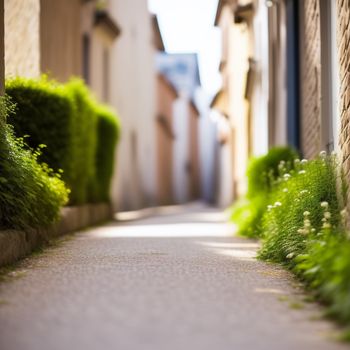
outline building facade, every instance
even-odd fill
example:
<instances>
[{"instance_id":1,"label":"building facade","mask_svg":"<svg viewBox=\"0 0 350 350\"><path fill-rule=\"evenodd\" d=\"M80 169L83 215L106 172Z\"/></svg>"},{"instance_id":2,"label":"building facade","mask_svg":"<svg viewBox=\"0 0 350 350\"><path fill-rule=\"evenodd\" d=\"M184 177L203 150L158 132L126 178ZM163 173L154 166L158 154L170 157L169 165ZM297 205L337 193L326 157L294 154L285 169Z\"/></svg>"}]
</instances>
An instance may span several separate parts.
<instances>
[{"instance_id":1,"label":"building facade","mask_svg":"<svg viewBox=\"0 0 350 350\"><path fill-rule=\"evenodd\" d=\"M222 154L230 164L232 177L231 201L245 193L247 184L245 171L250 157L260 155L267 151L269 142L268 137L268 116L269 106L268 79L269 75L268 46L268 27L266 2L259 0L249 1L227 0L219 0L215 21L215 25L221 29L222 37L222 55L219 69L222 76L222 88L212 102L211 107L222 114L221 128L226 130L225 145ZM227 193L228 187L219 180L218 191L225 195L220 195L219 202L225 203L229 201L229 197ZM227 165L221 164L222 173L230 173ZM228 125L223 128L223 123ZM222 118L226 117L227 122Z\"/></svg>"},{"instance_id":2,"label":"building facade","mask_svg":"<svg viewBox=\"0 0 350 350\"><path fill-rule=\"evenodd\" d=\"M157 49L154 44L154 35L152 27L152 19L147 6L147 0L132 0L128 1L116 0L108 3L108 8L112 16L120 25L122 32L121 36L113 46L110 59L112 63L110 67L110 73L114 80L110 90L110 96L112 105L116 106L121 119L122 129L121 139L118 150L116 176L111 190L115 196L115 202L119 210L135 209L156 204L157 194L157 182L156 123L157 109L155 56Z\"/></svg>"},{"instance_id":3,"label":"building facade","mask_svg":"<svg viewBox=\"0 0 350 350\"><path fill-rule=\"evenodd\" d=\"M156 90L155 49L152 37L152 19L147 7L147 1L126 1L113 0L104 2L92 0L53 1L49 0L6 0L4 4L5 36L5 76L14 76L39 77L42 72L63 83L73 76L82 77L100 101L108 103L118 111L123 128L123 132L118 150L118 159L112 186L112 197L115 210L136 209L143 206L155 204L157 192L156 183L156 144L155 140L156 130ZM122 30L121 40L116 40Z\"/></svg>"},{"instance_id":4,"label":"building facade","mask_svg":"<svg viewBox=\"0 0 350 350\"><path fill-rule=\"evenodd\" d=\"M173 121L174 116L173 111L174 104L178 96L177 91L164 75L158 73L157 80L157 99L158 103L157 114L157 172L158 194L158 203L162 205L172 204L174 203L173 182L174 165L173 152L175 137Z\"/></svg>"},{"instance_id":5,"label":"building facade","mask_svg":"<svg viewBox=\"0 0 350 350\"><path fill-rule=\"evenodd\" d=\"M172 85L177 90L177 97L173 104L173 130L174 136L172 161L173 159L173 193L175 203L184 203L190 200L199 199L201 196L201 180L200 159L199 146L200 148L199 133L199 125L200 113L195 103L196 91L200 86L200 82L197 55L192 53L176 54L159 53L157 56L157 69Z\"/></svg>"},{"instance_id":6,"label":"building facade","mask_svg":"<svg viewBox=\"0 0 350 350\"><path fill-rule=\"evenodd\" d=\"M303 157L313 158L321 151L336 151L341 159L346 175L350 177L349 118L350 106L349 73L350 61L349 57L350 9L349 1L337 0L277 0L265 1L253 0L249 1L219 0L216 24L222 28L223 46L223 60L220 68L223 74L223 89L212 106L232 118L232 109L238 111L238 120L245 127L237 132L248 137L252 140L237 142L245 149L244 160L249 155L258 155L259 144L268 146L289 145L299 150ZM230 88L235 86L233 82L244 75L247 77L233 91L230 96ZM238 40L233 34L237 25L242 31ZM248 104L247 109L242 109L244 98ZM233 157L236 158L235 152L236 146L233 140ZM245 85L245 96L242 95L242 84ZM230 45L234 54L230 57ZM233 130L238 130L236 126L232 124ZM240 138L237 134L231 139ZM230 71L234 77L230 78Z\"/></svg>"}]
</instances>

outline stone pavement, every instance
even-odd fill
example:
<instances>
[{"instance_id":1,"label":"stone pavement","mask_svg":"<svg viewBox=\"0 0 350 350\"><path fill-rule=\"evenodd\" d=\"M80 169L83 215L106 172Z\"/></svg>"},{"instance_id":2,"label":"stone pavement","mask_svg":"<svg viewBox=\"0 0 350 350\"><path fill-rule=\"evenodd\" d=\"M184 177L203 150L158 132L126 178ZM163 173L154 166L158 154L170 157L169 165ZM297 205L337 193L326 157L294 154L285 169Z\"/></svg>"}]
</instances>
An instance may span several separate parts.
<instances>
[{"instance_id":1,"label":"stone pavement","mask_svg":"<svg viewBox=\"0 0 350 350\"><path fill-rule=\"evenodd\" d=\"M304 296L293 278L279 267L254 260L257 246L255 242L231 236L232 228L225 223L225 217L220 211L196 204L188 206L159 210L150 217L138 218L142 212L123 214L118 217L124 220L132 218L138 220L114 222L82 232L41 254L24 260L0 285L0 349L5 350L100 350L110 349L131 350L207 350L264 350L282 349L287 350L335 350L349 347L331 340L335 333L334 326L320 318L321 311L316 305L302 302Z\"/></svg>"}]
</instances>

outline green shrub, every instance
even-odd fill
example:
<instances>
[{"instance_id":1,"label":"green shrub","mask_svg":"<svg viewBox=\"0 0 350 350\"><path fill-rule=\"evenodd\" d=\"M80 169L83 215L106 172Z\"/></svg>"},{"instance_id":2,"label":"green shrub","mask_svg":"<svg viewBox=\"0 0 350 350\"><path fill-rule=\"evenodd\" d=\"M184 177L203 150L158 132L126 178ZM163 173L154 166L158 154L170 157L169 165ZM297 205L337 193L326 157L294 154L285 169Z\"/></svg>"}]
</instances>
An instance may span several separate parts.
<instances>
[{"instance_id":1,"label":"green shrub","mask_svg":"<svg viewBox=\"0 0 350 350\"><path fill-rule=\"evenodd\" d=\"M80 79L74 79L64 85L48 79L45 76L39 79L15 78L6 81L6 93L16 105L15 114L8 120L14 127L16 136L26 137L26 142L30 148L36 149L43 144L47 146L40 156L39 160L49 165L54 171L63 170L62 178L71 190L70 199L70 205L85 204L89 198L89 187L95 177L95 165L97 116L95 110L95 102L85 84Z\"/></svg>"},{"instance_id":2,"label":"green shrub","mask_svg":"<svg viewBox=\"0 0 350 350\"><path fill-rule=\"evenodd\" d=\"M232 206L231 211L231 219L237 226L237 233L240 235L253 238L261 235L262 231L262 223L261 221L267 205L269 200L263 196L259 195L251 199L243 198L239 200Z\"/></svg>"},{"instance_id":3,"label":"green shrub","mask_svg":"<svg viewBox=\"0 0 350 350\"><path fill-rule=\"evenodd\" d=\"M264 247L260 254L263 258L279 262L285 262L286 258L289 254L298 255L304 251L306 241L304 235L299 233L303 226L305 212L310 212L308 219L312 223L314 230L318 232L322 224L323 212L320 202L325 202L329 203L329 210L332 216L332 223L336 225L339 221L339 208L336 185L337 173L336 161L334 157L321 158L311 161L307 161L297 162L295 169L283 174L277 181L272 195L270 195L270 205L263 218L264 224Z\"/></svg>"},{"instance_id":4,"label":"green shrub","mask_svg":"<svg viewBox=\"0 0 350 350\"><path fill-rule=\"evenodd\" d=\"M111 181L114 169L115 150L119 137L120 128L119 121L116 116L107 106L98 105L96 106L97 120L97 137L96 164L96 174L91 195L91 200L94 202L101 202L110 200L109 196Z\"/></svg>"},{"instance_id":5,"label":"green shrub","mask_svg":"<svg viewBox=\"0 0 350 350\"><path fill-rule=\"evenodd\" d=\"M315 293L318 299L329 305L329 314L335 317L344 323L350 324L350 243L347 231L345 206L346 194L346 186L339 170L339 166L335 156L326 156L323 152L316 160L297 162L295 169L284 174L275 182L270 204L264 215L263 222L264 231L263 244L259 254L260 258L281 263L294 271Z\"/></svg>"},{"instance_id":6,"label":"green shrub","mask_svg":"<svg viewBox=\"0 0 350 350\"><path fill-rule=\"evenodd\" d=\"M293 160L297 157L297 153L293 149L286 147L277 147L271 149L266 155L252 159L249 164L247 172L248 182L248 189L246 197L233 205L231 214L231 218L237 225L237 233L244 236L251 237L259 237L262 233L262 218L270 199L269 197L273 184L281 172L287 169L292 169L294 165Z\"/></svg>"},{"instance_id":7,"label":"green shrub","mask_svg":"<svg viewBox=\"0 0 350 350\"><path fill-rule=\"evenodd\" d=\"M70 129L72 144L71 152L72 160L70 164L70 169L72 192L70 198L72 204L83 204L89 201L93 185L95 181L96 173L95 163L97 140L97 122L96 103L87 87L81 79L73 79L65 85L64 89L73 101L73 116L71 122L71 129Z\"/></svg>"},{"instance_id":8,"label":"green shrub","mask_svg":"<svg viewBox=\"0 0 350 350\"><path fill-rule=\"evenodd\" d=\"M40 160L46 163L56 171L63 168L65 171L64 177L68 184L71 185L70 178L72 174L68 171L71 160L71 151L72 147L70 134L73 109L73 105L67 94L62 86L43 77L39 80L23 78L17 78L6 80L6 93L15 105L15 112L8 121L14 128L16 136L21 137L26 137L26 142L32 149L36 149L42 144L48 146L40 157Z\"/></svg>"},{"instance_id":9,"label":"green shrub","mask_svg":"<svg viewBox=\"0 0 350 350\"><path fill-rule=\"evenodd\" d=\"M328 314L343 323L350 324L350 241L344 230L338 230L334 227L330 230L322 230L316 240L308 238L305 253L295 257L295 264L294 271L306 282L310 289L314 290L318 299L322 301L328 305Z\"/></svg>"},{"instance_id":10,"label":"green shrub","mask_svg":"<svg viewBox=\"0 0 350 350\"><path fill-rule=\"evenodd\" d=\"M298 156L296 151L289 147L276 147L270 149L266 155L252 159L249 164L247 171L248 185L247 198L253 198L260 194L264 195L271 190L271 186L280 173L282 164L284 168L289 168L293 167L293 162Z\"/></svg>"},{"instance_id":11,"label":"green shrub","mask_svg":"<svg viewBox=\"0 0 350 350\"><path fill-rule=\"evenodd\" d=\"M52 224L59 216L60 207L66 203L68 199L68 191L65 186L59 175L53 172L45 163L39 164L37 160L40 155L40 151L33 152L29 149L24 147L24 143L23 139L15 137L11 126L5 124L6 112L6 104L2 98L0 104L0 126L1 130L0 143L0 229L16 228L43 227Z\"/></svg>"}]
</instances>

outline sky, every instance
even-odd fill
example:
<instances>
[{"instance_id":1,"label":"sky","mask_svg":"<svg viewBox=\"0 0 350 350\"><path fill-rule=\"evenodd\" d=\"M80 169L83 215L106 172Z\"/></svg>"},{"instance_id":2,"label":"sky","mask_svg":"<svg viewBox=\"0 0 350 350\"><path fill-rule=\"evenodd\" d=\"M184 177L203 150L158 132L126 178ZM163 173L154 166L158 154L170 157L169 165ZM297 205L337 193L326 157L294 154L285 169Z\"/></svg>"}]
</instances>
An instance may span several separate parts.
<instances>
[{"instance_id":1,"label":"sky","mask_svg":"<svg viewBox=\"0 0 350 350\"><path fill-rule=\"evenodd\" d=\"M200 75L203 89L210 96L214 95L220 87L221 83L220 75L218 69L221 52L221 36L219 28L214 26L214 22L218 0L148 0L149 9L153 13L157 14L159 24L166 51L172 53L196 52L198 55Z\"/></svg>"}]
</instances>

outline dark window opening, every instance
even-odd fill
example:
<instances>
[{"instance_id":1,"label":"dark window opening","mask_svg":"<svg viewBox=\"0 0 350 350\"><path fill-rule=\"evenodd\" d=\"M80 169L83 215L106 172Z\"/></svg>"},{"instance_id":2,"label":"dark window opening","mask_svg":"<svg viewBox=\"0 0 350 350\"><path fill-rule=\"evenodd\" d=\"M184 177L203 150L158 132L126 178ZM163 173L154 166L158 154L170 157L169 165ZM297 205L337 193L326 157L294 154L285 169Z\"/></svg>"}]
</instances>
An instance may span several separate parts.
<instances>
[{"instance_id":1,"label":"dark window opening","mask_svg":"<svg viewBox=\"0 0 350 350\"><path fill-rule=\"evenodd\" d=\"M83 64L82 68L83 72L83 77L87 85L88 84L90 83L90 38L88 34L84 34L83 37Z\"/></svg>"}]
</instances>

